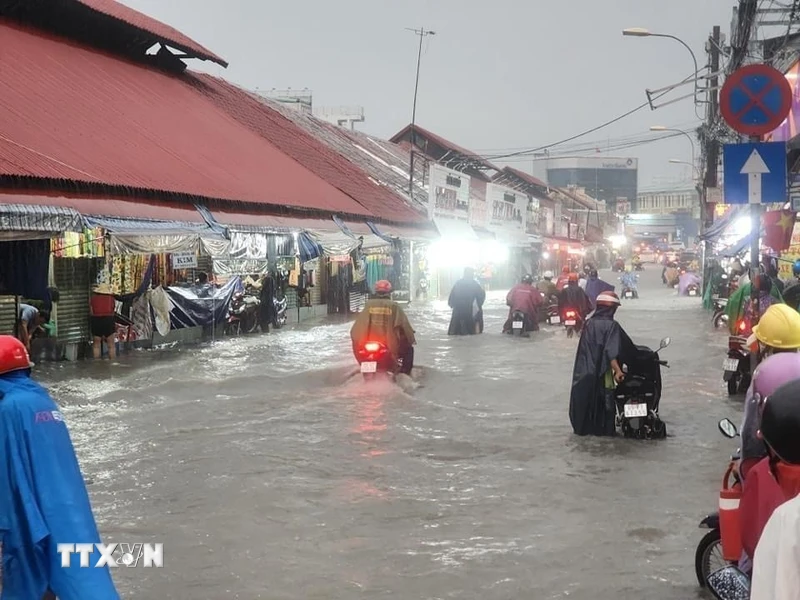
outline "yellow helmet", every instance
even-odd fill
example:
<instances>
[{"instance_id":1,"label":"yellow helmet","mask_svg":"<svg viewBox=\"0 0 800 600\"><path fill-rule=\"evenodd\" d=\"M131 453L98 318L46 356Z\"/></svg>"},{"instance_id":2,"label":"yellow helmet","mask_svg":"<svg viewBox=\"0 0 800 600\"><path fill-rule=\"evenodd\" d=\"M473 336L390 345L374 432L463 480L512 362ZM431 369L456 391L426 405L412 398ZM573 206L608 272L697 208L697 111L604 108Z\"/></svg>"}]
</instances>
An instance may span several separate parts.
<instances>
[{"instance_id":1,"label":"yellow helmet","mask_svg":"<svg viewBox=\"0 0 800 600\"><path fill-rule=\"evenodd\" d=\"M775 304L770 306L760 319L758 324L753 327L753 333L760 342L768 346L779 349L800 349L800 313L785 304Z\"/></svg>"}]
</instances>

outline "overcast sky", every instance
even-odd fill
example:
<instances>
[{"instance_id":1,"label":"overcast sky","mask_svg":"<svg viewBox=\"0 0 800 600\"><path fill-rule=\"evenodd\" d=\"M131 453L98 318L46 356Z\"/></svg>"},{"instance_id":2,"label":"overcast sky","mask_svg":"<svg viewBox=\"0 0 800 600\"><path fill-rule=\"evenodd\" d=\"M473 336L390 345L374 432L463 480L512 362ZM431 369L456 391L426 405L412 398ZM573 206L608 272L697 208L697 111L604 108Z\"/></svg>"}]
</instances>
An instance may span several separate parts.
<instances>
[{"instance_id":1,"label":"overcast sky","mask_svg":"<svg viewBox=\"0 0 800 600\"><path fill-rule=\"evenodd\" d=\"M706 61L704 45L713 25L719 25L728 37L734 0L491 0L307 0L296 2L268 0L122 0L125 4L174 26L230 62L228 69L212 68L192 60L189 68L202 68L251 89L308 88L314 92L314 106L360 105L366 110L366 120L359 129L387 138L410 122L418 40L406 27L424 27L438 34L425 40L416 123L481 154L499 154L498 150L537 147L569 137L617 116L645 101L644 88L658 88L684 79L694 70L689 52L675 41L655 38L622 38L621 29L637 26L681 37L693 48L702 67ZM672 158L690 161L692 148L685 137L609 154L640 158L640 188L650 188L661 178L690 177L690 168L667 163ZM691 100L651 112L648 108L580 141L605 140L646 133L651 125L690 128L698 122ZM529 159L514 165L531 171Z\"/></svg>"}]
</instances>

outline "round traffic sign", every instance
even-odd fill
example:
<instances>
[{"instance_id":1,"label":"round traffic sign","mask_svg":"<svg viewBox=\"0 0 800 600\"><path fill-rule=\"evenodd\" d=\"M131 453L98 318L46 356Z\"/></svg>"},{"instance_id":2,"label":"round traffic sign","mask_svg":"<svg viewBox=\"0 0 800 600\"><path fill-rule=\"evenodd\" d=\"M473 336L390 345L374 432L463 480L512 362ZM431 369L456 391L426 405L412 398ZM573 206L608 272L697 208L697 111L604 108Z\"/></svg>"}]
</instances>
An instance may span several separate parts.
<instances>
[{"instance_id":1,"label":"round traffic sign","mask_svg":"<svg viewBox=\"0 0 800 600\"><path fill-rule=\"evenodd\" d=\"M790 112L792 103L792 93L791 88L784 74L768 65L762 64L755 64L743 67L737 70L727 78L721 92L720 105L722 116L731 128L742 134L756 136L764 135L771 132L781 125Z\"/></svg>"}]
</instances>

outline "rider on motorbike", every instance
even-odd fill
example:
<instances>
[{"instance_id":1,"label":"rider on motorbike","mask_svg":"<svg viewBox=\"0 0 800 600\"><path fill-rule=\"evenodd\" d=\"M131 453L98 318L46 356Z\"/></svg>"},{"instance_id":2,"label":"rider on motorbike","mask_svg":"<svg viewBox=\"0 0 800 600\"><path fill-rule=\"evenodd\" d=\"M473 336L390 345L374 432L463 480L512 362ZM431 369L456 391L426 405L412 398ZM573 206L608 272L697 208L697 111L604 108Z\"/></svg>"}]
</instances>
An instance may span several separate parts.
<instances>
[{"instance_id":1,"label":"rider on motorbike","mask_svg":"<svg viewBox=\"0 0 800 600\"><path fill-rule=\"evenodd\" d=\"M758 343L761 354L767 358L756 368L750 388L747 393L744 408L744 416L741 428L741 460L739 471L743 478L756 463L767 455L767 450L762 441L757 437L759 403L781 385L800 376L800 314L783 304L775 304L767 310L753 329L753 334L748 340L748 347Z\"/></svg>"},{"instance_id":2,"label":"rider on motorbike","mask_svg":"<svg viewBox=\"0 0 800 600\"><path fill-rule=\"evenodd\" d=\"M625 289L629 289L634 293L634 298L638 298L638 291L637 286L638 280L638 276L634 273L627 269L625 270L620 278L623 286L623 293Z\"/></svg>"},{"instance_id":3,"label":"rider on motorbike","mask_svg":"<svg viewBox=\"0 0 800 600\"><path fill-rule=\"evenodd\" d=\"M545 298L549 298L557 294L557 290L555 285L552 280L554 275L552 271L549 270L544 272L543 276L543 280L538 282L537 285L538 290L542 293Z\"/></svg>"},{"instance_id":4,"label":"rider on motorbike","mask_svg":"<svg viewBox=\"0 0 800 600\"><path fill-rule=\"evenodd\" d=\"M403 309L391 299L392 285L387 279L376 282L375 289L375 295L367 301L364 309L358 316L350 331L354 354L358 357L358 351L365 342L372 341L384 342L394 360L402 362L400 373L410 375L413 367L415 338L415 331L411 326Z\"/></svg>"},{"instance_id":5,"label":"rider on motorbike","mask_svg":"<svg viewBox=\"0 0 800 600\"><path fill-rule=\"evenodd\" d=\"M539 308L544 302L541 292L537 288L533 286L533 278L526 274L522 279L520 284L515 285L508 293L506 300L509 307L509 316L503 327L503 333L511 333L514 313L519 311L525 315L525 323L524 332L536 331L539 329L538 320L538 312Z\"/></svg>"},{"instance_id":6,"label":"rider on motorbike","mask_svg":"<svg viewBox=\"0 0 800 600\"><path fill-rule=\"evenodd\" d=\"M780 506L800 494L800 380L795 379L777 389L763 401L759 436L766 444L768 455L754 467L745 481L740 506L740 516L742 527L742 542L745 553L750 557L757 557L753 575L759 579L758 569L766 568L761 555L755 551L759 545L764 528L775 510Z\"/></svg>"},{"instance_id":7,"label":"rider on motorbike","mask_svg":"<svg viewBox=\"0 0 800 600\"><path fill-rule=\"evenodd\" d=\"M578 329L591 310L591 302L585 291L578 285L578 273L572 273L569 277L567 286L560 293L558 297L559 303L559 312L562 320L565 320L565 312L569 309L575 310L577 314Z\"/></svg>"},{"instance_id":8,"label":"rider on motorbike","mask_svg":"<svg viewBox=\"0 0 800 600\"><path fill-rule=\"evenodd\" d=\"M556 284L556 291L559 292L565 288L568 282L570 271L569 266L563 266L561 274L558 278Z\"/></svg>"}]
</instances>

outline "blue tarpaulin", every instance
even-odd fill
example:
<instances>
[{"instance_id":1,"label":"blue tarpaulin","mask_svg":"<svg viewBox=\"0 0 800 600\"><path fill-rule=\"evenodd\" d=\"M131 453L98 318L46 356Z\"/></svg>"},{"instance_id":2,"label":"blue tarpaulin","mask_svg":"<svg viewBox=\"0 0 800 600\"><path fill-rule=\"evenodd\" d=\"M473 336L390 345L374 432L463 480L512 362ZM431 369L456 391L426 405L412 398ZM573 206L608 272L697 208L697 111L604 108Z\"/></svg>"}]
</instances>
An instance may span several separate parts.
<instances>
[{"instance_id":1,"label":"blue tarpaulin","mask_svg":"<svg viewBox=\"0 0 800 600\"><path fill-rule=\"evenodd\" d=\"M181 329L191 327L206 327L221 323L226 319L231 300L234 294L241 286L241 281L239 277L233 277L220 289L210 286L186 288L173 287L165 288L173 306L170 316L172 329Z\"/></svg>"},{"instance_id":2,"label":"blue tarpaulin","mask_svg":"<svg viewBox=\"0 0 800 600\"><path fill-rule=\"evenodd\" d=\"M297 241L299 255L302 262L307 262L323 255L323 249L307 232L303 231L298 234Z\"/></svg>"}]
</instances>

